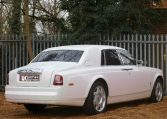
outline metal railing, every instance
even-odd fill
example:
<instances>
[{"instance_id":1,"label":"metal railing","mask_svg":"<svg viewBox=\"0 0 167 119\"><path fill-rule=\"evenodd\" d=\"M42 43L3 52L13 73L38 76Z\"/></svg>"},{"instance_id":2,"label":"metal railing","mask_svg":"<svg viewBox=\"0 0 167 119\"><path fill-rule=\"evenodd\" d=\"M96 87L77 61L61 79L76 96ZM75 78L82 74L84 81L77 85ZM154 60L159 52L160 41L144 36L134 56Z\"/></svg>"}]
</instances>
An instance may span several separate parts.
<instances>
[{"instance_id":1,"label":"metal railing","mask_svg":"<svg viewBox=\"0 0 167 119\"><path fill-rule=\"evenodd\" d=\"M143 60L145 66L154 67L162 69L166 80L167 74L167 59L166 61L167 55L167 35L121 35L117 37L112 37L114 36L106 34L104 35L100 35L98 40L96 41L90 41L92 42L86 41L87 42L81 41L68 41L68 35L66 34L60 34L56 35L48 35L42 36L32 35L32 42L33 52L34 56L38 54L41 51L47 48L52 47L63 45L85 44L92 44L111 45L121 47L126 49L137 59ZM0 88L3 89L6 83L6 77L9 71L18 67L28 64L29 61L28 54L25 36L19 36L7 35L5 36L0 36ZM167 82L165 79L165 83L167 86Z\"/></svg>"}]
</instances>

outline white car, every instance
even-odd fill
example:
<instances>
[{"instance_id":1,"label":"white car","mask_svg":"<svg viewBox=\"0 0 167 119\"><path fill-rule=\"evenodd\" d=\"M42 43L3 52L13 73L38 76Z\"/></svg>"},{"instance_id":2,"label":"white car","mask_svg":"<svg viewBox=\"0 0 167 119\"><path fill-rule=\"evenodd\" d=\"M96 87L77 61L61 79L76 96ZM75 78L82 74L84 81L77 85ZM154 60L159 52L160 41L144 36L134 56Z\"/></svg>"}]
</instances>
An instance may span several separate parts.
<instances>
[{"instance_id":1,"label":"white car","mask_svg":"<svg viewBox=\"0 0 167 119\"><path fill-rule=\"evenodd\" d=\"M24 104L25 108L31 111L39 111L43 109L48 105L54 105L77 106L83 106L86 112L90 114L95 114L100 113L105 111L107 104L122 102L140 99L149 98L153 102L158 102L163 99L163 95L164 83L163 74L161 70L154 68L146 67L142 66L141 61L137 61L124 49L118 47L101 45L72 45L70 46L63 46L50 48L45 50L40 53L27 65L16 69L9 72L9 83L10 84L6 85L5 94L6 100L13 103Z\"/></svg>"}]
</instances>

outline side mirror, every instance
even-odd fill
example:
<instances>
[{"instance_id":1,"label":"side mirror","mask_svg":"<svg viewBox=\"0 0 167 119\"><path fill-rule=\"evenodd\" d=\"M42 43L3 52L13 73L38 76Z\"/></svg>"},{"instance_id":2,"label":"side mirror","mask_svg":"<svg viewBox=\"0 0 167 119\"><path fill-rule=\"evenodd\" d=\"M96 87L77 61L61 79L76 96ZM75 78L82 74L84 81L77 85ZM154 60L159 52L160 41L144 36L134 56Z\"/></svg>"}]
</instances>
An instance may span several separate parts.
<instances>
[{"instance_id":1,"label":"side mirror","mask_svg":"<svg viewBox=\"0 0 167 119\"><path fill-rule=\"evenodd\" d=\"M138 65L143 65L144 64L143 60L138 60L136 61Z\"/></svg>"}]
</instances>

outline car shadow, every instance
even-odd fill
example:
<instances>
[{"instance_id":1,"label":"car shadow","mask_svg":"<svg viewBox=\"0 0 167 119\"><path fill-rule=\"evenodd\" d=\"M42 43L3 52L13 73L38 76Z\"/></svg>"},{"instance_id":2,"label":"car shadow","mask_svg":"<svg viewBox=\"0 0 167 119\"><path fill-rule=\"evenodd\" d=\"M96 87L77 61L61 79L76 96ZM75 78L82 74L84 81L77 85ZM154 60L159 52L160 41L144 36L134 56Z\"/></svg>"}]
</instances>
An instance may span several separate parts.
<instances>
[{"instance_id":1,"label":"car shadow","mask_svg":"<svg viewBox=\"0 0 167 119\"><path fill-rule=\"evenodd\" d=\"M108 105L107 109L108 111L110 110L113 111L111 110L116 110L120 108L122 108L135 107L141 105L150 105L151 104L148 99L141 99L143 100L138 100L127 102L119 103Z\"/></svg>"},{"instance_id":2,"label":"car shadow","mask_svg":"<svg viewBox=\"0 0 167 119\"><path fill-rule=\"evenodd\" d=\"M86 117L90 116L88 115L84 112L83 108L79 107L65 107L59 106L61 107L57 106L49 106L43 111L38 112L34 113L30 112L23 113L26 115L38 117L38 116L42 117L40 116L47 118L52 117L67 118L67 117L72 118L70 117L77 118L82 117ZM148 100L136 100L138 101L134 101L121 103L108 105L107 108L106 113L110 111L111 111L111 112L116 110L121 109L132 107L135 107L141 105L148 105L150 104Z\"/></svg>"},{"instance_id":3,"label":"car shadow","mask_svg":"<svg viewBox=\"0 0 167 119\"><path fill-rule=\"evenodd\" d=\"M80 115L85 116L83 115L87 116L86 115L83 110L83 108L79 107L70 107L62 106L64 107L60 106L61 107L57 106L48 106L45 110L38 112L27 112L32 115L37 115L35 116L40 115L40 116L42 115L46 117L48 116L49 117L61 117L59 118L63 117L61 118L66 117L70 117L75 116L73 117L82 116Z\"/></svg>"}]
</instances>

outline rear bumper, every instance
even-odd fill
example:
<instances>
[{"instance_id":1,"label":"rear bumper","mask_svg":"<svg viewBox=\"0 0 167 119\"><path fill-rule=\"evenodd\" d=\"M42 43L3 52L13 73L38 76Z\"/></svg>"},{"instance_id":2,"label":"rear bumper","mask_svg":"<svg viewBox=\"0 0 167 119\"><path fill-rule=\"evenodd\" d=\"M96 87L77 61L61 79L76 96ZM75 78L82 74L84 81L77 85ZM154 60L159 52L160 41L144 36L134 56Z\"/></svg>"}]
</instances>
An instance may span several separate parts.
<instances>
[{"instance_id":1,"label":"rear bumper","mask_svg":"<svg viewBox=\"0 0 167 119\"><path fill-rule=\"evenodd\" d=\"M83 106L85 101L85 99L77 98L68 98L68 92L64 93L62 87L58 87L54 88L48 87L45 88L41 87L16 87L6 86L5 89L5 97L8 102L16 103L27 104L27 103L32 104L45 104L58 105L75 106ZM69 94L70 96L70 93Z\"/></svg>"}]
</instances>

